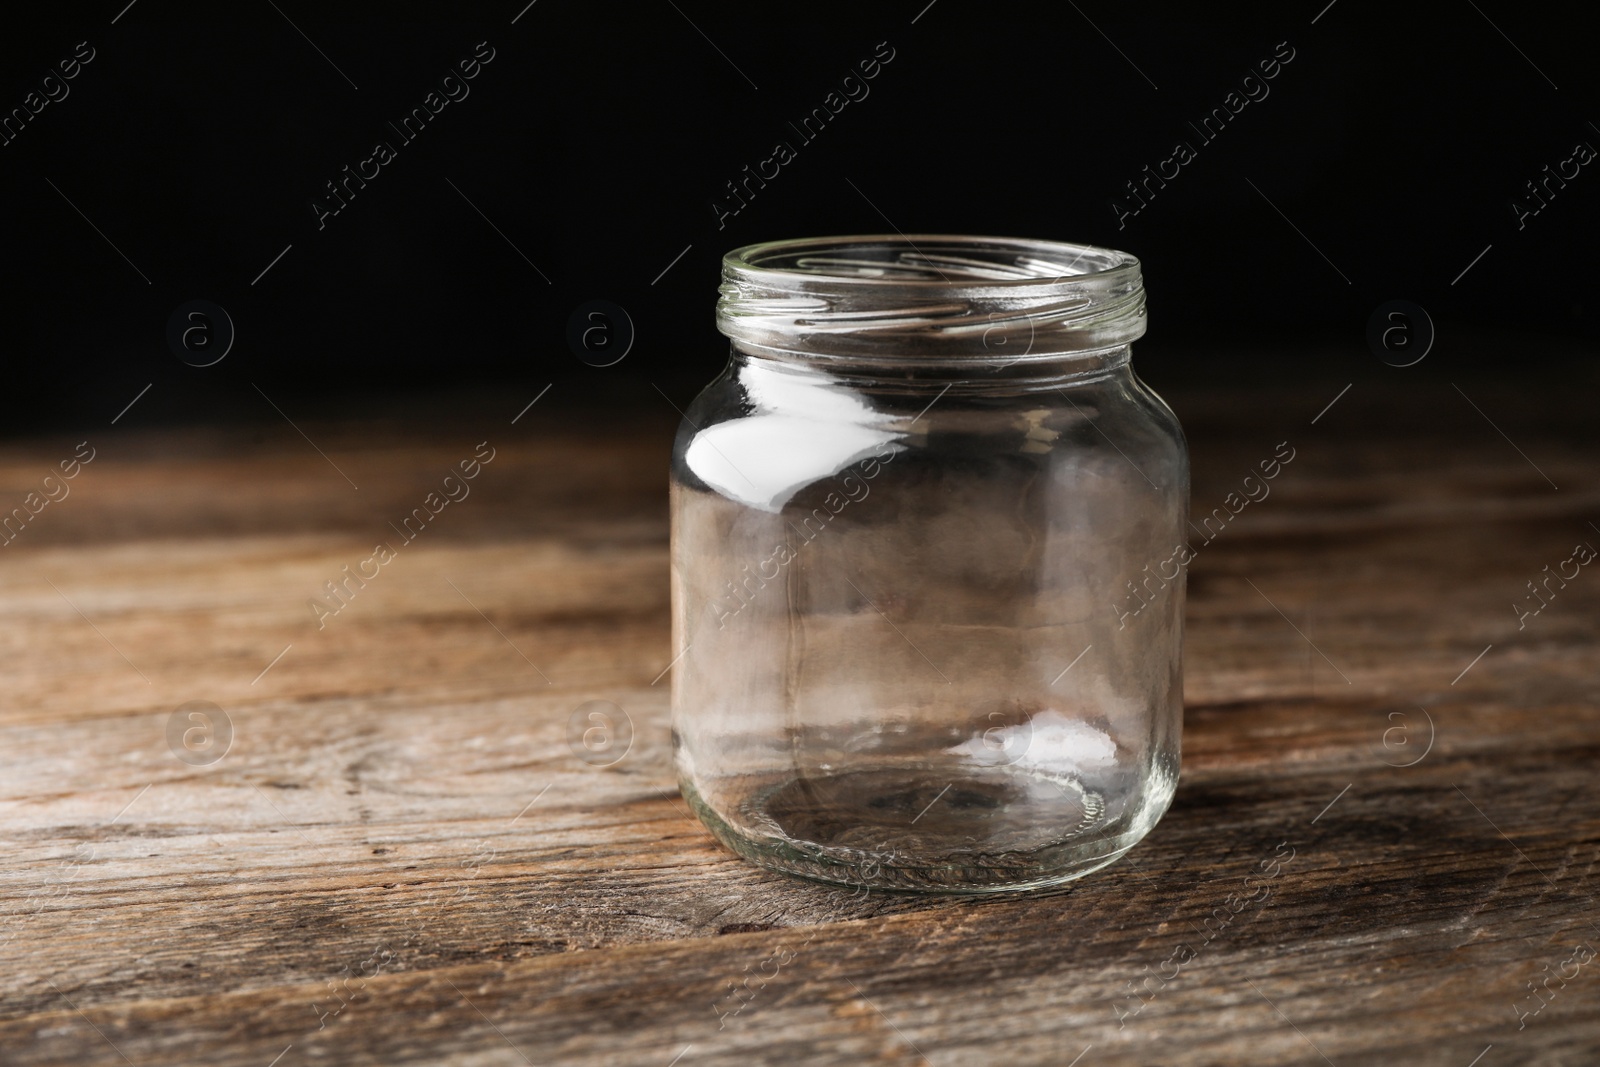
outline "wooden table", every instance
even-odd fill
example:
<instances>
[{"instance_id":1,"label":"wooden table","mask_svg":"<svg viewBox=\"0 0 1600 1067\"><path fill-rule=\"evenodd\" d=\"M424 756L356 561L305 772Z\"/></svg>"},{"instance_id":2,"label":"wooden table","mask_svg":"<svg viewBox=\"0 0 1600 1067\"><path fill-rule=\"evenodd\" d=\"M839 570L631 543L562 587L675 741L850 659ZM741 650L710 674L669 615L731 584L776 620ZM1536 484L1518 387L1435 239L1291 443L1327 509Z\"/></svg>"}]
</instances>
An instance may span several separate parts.
<instances>
[{"instance_id":1,"label":"wooden table","mask_svg":"<svg viewBox=\"0 0 1600 1067\"><path fill-rule=\"evenodd\" d=\"M1174 807L1146 841L1117 866L1053 893L976 901L849 893L757 871L715 847L678 797L669 763L666 461L675 415L667 408L585 413L555 391L512 425L527 396L460 396L386 409L383 418L299 418L212 429L137 429L137 422L0 446L0 488L12 508L86 437L95 457L0 553L4 687L0 700L0 1061L12 1064L710 1064L1409 1064L1493 1067L1600 1062L1600 912L1596 906L1600 568L1586 567L1522 626L1512 605L1584 540L1600 547L1600 450L1590 421L1595 382L1535 376L1515 385L1377 368L1317 416L1349 378L1238 389L1166 387L1194 447L1194 511L1209 511L1284 439L1297 451L1267 500L1249 505L1197 558L1190 573L1184 770ZM462 500L447 505L332 616L307 604L364 561L482 440L494 451ZM609 767L583 761L568 720L588 700L612 701L631 723L631 748ZM219 759L182 709L190 700L214 703L232 724L231 748ZM173 716L190 735L191 765L168 747Z\"/></svg>"}]
</instances>

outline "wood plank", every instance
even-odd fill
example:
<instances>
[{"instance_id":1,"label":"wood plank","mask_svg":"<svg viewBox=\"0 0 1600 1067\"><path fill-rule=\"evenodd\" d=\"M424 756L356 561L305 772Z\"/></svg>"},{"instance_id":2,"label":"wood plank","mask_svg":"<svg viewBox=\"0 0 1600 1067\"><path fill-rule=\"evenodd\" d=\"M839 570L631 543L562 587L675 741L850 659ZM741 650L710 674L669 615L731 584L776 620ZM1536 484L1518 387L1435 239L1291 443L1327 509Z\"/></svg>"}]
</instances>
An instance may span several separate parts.
<instances>
[{"instance_id":1,"label":"wood plank","mask_svg":"<svg viewBox=\"0 0 1600 1067\"><path fill-rule=\"evenodd\" d=\"M0 849L0 1048L7 1063L547 1063L1042 1063L1471 1064L1587 1064L1600 1054L1600 971L1586 963L1534 1000L1529 990L1598 938L1599 581L1585 572L1520 629L1512 604L1544 566L1565 558L1600 509L1599 444L1570 432L1581 401L1501 397L1505 428L1562 487L1556 492L1468 408L1413 427L1394 422L1395 392L1363 381L1303 441L1273 491L1202 548L1190 572L1184 774L1172 811L1122 864L1046 894L973 901L852 892L763 873L722 852L688 815L672 778L665 668L669 660L663 477L670 411L601 433L576 413L518 425L473 488L321 628L305 604L482 439L471 418L303 425L358 491L283 426L109 434L72 492L1 552ZM1239 398L1199 390L1173 398L1196 446L1195 505L1219 500L1286 432L1269 417L1230 418ZM217 764L190 767L167 752L167 718L195 698L217 702L232 720L234 745ZM572 749L568 717L591 698L616 702L632 722L632 748L612 767L590 767ZM0 447L0 488L21 487L62 448L55 438ZM1260 411L1283 412L1289 401L1264 386Z\"/></svg>"}]
</instances>

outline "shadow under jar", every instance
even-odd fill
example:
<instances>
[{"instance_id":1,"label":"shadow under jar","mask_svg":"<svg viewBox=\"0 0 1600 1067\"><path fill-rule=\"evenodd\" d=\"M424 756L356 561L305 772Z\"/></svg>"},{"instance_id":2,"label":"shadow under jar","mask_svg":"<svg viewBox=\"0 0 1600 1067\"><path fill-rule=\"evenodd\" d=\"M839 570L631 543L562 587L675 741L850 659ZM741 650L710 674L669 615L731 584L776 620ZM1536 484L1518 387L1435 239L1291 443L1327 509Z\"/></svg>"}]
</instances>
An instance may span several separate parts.
<instances>
[{"instance_id":1,"label":"shadow under jar","mask_svg":"<svg viewBox=\"0 0 1600 1067\"><path fill-rule=\"evenodd\" d=\"M1175 415L1131 370L1129 346L1146 328L1139 261L1120 251L1046 241L958 236L864 236L776 242L740 248L725 256L717 327L732 340L729 365L687 408L672 460L673 707L673 741L682 792L721 842L757 865L854 886L955 893L1024 890L1070 880L1114 861L1143 837L1167 809L1179 777L1188 452Z\"/></svg>"}]
</instances>

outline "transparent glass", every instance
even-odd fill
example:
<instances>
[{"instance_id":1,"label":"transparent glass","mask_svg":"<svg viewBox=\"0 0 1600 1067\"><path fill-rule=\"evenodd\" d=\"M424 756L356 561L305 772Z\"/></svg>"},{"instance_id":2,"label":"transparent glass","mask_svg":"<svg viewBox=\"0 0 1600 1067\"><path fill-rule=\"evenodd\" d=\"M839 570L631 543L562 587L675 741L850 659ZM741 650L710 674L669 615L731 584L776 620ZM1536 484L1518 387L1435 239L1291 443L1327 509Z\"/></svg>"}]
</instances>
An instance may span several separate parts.
<instances>
[{"instance_id":1,"label":"transparent glass","mask_svg":"<svg viewBox=\"0 0 1600 1067\"><path fill-rule=\"evenodd\" d=\"M673 744L683 794L713 833L735 852L764 867L846 885L956 893L998 892L1057 884L1113 862L1146 834L1170 805L1180 763L1187 450L1176 416L1131 370L1129 343L1144 333L1144 295L1136 258L1083 245L998 238L895 235L780 242L742 248L725 256L717 325L732 340L729 364L684 413L672 461L672 583L674 627Z\"/></svg>"}]
</instances>

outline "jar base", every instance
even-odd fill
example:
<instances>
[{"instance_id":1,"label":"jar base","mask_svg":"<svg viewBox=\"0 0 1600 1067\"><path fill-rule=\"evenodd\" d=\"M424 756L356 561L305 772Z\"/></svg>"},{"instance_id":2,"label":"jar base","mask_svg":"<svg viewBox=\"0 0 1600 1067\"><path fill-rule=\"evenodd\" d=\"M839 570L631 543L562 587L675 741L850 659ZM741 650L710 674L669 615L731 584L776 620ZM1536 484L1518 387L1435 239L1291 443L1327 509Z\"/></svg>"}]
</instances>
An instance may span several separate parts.
<instances>
[{"instance_id":1,"label":"jar base","mask_svg":"<svg viewBox=\"0 0 1600 1067\"><path fill-rule=\"evenodd\" d=\"M1145 835L1165 810L1171 790L1157 803L1115 804L1122 816L1107 820L1105 797L1071 777L1020 772L1013 767L930 769L895 763L843 773L740 782L736 821L722 818L686 780L682 792L701 820L728 849L763 867L821 882L863 888L935 894L974 895L1034 890L1073 880L1115 862ZM730 792L719 782L720 797Z\"/></svg>"}]
</instances>

